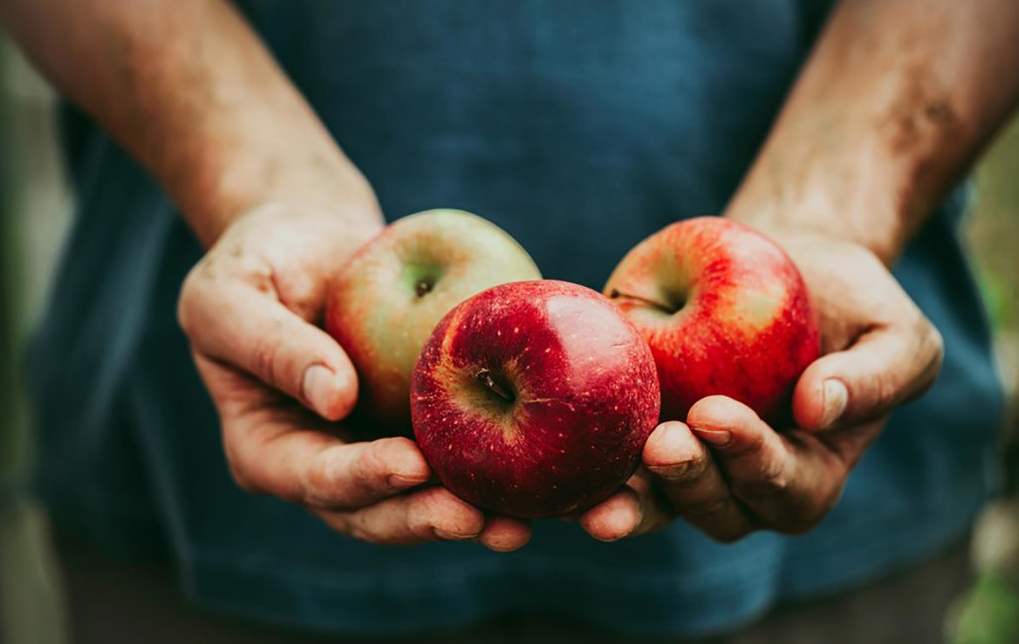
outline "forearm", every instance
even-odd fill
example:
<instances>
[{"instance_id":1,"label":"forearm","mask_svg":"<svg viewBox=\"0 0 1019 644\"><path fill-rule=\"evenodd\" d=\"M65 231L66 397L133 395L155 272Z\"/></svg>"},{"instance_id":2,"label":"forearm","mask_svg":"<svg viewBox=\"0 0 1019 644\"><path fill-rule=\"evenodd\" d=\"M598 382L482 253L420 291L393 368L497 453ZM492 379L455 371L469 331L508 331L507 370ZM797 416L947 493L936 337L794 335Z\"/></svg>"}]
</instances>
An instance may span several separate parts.
<instances>
[{"instance_id":1,"label":"forearm","mask_svg":"<svg viewBox=\"0 0 1019 644\"><path fill-rule=\"evenodd\" d=\"M224 0L6 0L0 3L0 18L37 66L63 94L83 108L158 179L203 242L210 245L235 216L263 202L286 201L327 208L350 220L351 228L360 237L382 225L377 203L365 179L338 148L315 115L235 9Z\"/></svg>"},{"instance_id":2,"label":"forearm","mask_svg":"<svg viewBox=\"0 0 1019 644\"><path fill-rule=\"evenodd\" d=\"M1019 99L1019 71L1015 67L1015 47L1019 39L1019 4L1011 0L926 0L844 0L835 11L785 105L767 141L729 207L727 215L755 225L796 227L816 230L865 245L887 263L893 262L917 227L962 175Z\"/></svg>"}]
</instances>

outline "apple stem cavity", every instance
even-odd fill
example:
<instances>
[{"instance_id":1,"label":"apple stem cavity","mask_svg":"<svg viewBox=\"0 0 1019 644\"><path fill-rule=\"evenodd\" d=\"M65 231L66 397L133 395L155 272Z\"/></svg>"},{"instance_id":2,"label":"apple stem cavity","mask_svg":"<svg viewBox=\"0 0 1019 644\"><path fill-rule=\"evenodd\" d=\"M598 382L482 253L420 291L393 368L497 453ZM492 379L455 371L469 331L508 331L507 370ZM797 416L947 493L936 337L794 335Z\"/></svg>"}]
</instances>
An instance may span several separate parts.
<instances>
[{"instance_id":1,"label":"apple stem cavity","mask_svg":"<svg viewBox=\"0 0 1019 644\"><path fill-rule=\"evenodd\" d=\"M679 311L682 307L682 305L678 307L669 306L654 300L640 296L622 292L617 289L612 289L609 294L609 298L614 299L621 298L634 300L640 302L669 314L673 314Z\"/></svg>"},{"instance_id":2,"label":"apple stem cavity","mask_svg":"<svg viewBox=\"0 0 1019 644\"><path fill-rule=\"evenodd\" d=\"M481 369L477 375L477 380L491 392L508 403L515 402L515 396L511 390L501 384L493 377L492 372L488 369Z\"/></svg>"},{"instance_id":3,"label":"apple stem cavity","mask_svg":"<svg viewBox=\"0 0 1019 644\"><path fill-rule=\"evenodd\" d=\"M415 292L418 297L422 297L433 290L434 285L432 281L427 279L420 279L415 285Z\"/></svg>"}]
</instances>

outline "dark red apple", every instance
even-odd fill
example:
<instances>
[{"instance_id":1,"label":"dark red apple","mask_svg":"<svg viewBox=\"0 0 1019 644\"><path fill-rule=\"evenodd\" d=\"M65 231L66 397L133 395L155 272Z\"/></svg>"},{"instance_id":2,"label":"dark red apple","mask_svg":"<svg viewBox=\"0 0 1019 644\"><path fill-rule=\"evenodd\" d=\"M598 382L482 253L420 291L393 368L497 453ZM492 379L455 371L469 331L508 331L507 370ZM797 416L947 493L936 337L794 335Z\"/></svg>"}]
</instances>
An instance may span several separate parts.
<instances>
[{"instance_id":1,"label":"dark red apple","mask_svg":"<svg viewBox=\"0 0 1019 644\"><path fill-rule=\"evenodd\" d=\"M660 393L651 351L638 332L605 297L587 288L564 282L547 280L520 282L493 287L457 305L437 326L423 349L412 378L411 409L416 438L424 455L445 487L477 506L506 515L535 518L564 515L591 507L621 487L636 468L644 445L659 417Z\"/></svg>"},{"instance_id":2,"label":"dark red apple","mask_svg":"<svg viewBox=\"0 0 1019 644\"><path fill-rule=\"evenodd\" d=\"M702 397L720 393L740 401L774 424L787 419L792 388L803 370L818 357L820 349L818 324L804 281L791 259L773 242L746 226L721 217L703 217L672 224L641 242L624 257L609 279L604 291L644 335L653 352L662 389L662 419L684 419L691 406Z\"/></svg>"}]
</instances>

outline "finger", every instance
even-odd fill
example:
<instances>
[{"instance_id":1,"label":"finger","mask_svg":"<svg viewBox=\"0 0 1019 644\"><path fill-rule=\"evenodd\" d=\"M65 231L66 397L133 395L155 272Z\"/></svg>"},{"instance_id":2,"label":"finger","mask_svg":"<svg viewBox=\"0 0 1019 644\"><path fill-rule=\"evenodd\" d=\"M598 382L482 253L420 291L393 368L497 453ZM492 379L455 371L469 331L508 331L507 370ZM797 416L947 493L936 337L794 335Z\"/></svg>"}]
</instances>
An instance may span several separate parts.
<instances>
[{"instance_id":1,"label":"finger","mask_svg":"<svg viewBox=\"0 0 1019 644\"><path fill-rule=\"evenodd\" d=\"M579 521L582 528L595 539L608 542L615 541L627 536L635 530L642 520L642 507L636 492L631 488L625 487L618 492L581 515Z\"/></svg>"},{"instance_id":2,"label":"finger","mask_svg":"<svg viewBox=\"0 0 1019 644\"><path fill-rule=\"evenodd\" d=\"M672 522L676 516L656 487L656 477L641 467L630 479L627 483L627 487L634 490L641 507L641 519L637 526L627 535L631 537L649 533L664 528Z\"/></svg>"},{"instance_id":3,"label":"finger","mask_svg":"<svg viewBox=\"0 0 1019 644\"><path fill-rule=\"evenodd\" d=\"M355 512L332 512L314 509L315 514L336 530L351 537L379 545L412 545L437 540L465 540L477 538L484 527L485 519L481 511L455 496L445 488L434 487L390 498Z\"/></svg>"},{"instance_id":4,"label":"finger","mask_svg":"<svg viewBox=\"0 0 1019 644\"><path fill-rule=\"evenodd\" d=\"M940 368L943 352L942 340L936 329L917 311L912 323L877 328L864 334L848 349L829 354L812 363L800 377L793 394L793 412L797 425L807 430L820 430L838 426L850 426L870 421L889 412L893 407L922 393L933 383Z\"/></svg>"},{"instance_id":5,"label":"finger","mask_svg":"<svg viewBox=\"0 0 1019 644\"><path fill-rule=\"evenodd\" d=\"M675 515L664 505L654 491L651 474L640 468L627 482L624 488L596 506L581 514L579 520L581 527L593 537L602 541L613 541L626 537L638 536L663 528L671 522Z\"/></svg>"},{"instance_id":6,"label":"finger","mask_svg":"<svg viewBox=\"0 0 1019 644\"><path fill-rule=\"evenodd\" d=\"M495 515L491 515L486 518L484 527L476 540L489 549L499 552L509 552L523 547L529 540L531 536L531 525L529 521L514 518Z\"/></svg>"},{"instance_id":7,"label":"finger","mask_svg":"<svg viewBox=\"0 0 1019 644\"><path fill-rule=\"evenodd\" d=\"M688 415L688 423L694 434L709 444L715 460L723 472L733 495L748 509L749 513L769 526L785 532L801 532L814 526L836 502L848 473L848 466L839 456L828 449L818 437L802 431L792 431L784 435L777 433L744 404L723 396L710 396L695 403Z\"/></svg>"},{"instance_id":8,"label":"finger","mask_svg":"<svg viewBox=\"0 0 1019 644\"><path fill-rule=\"evenodd\" d=\"M231 449L233 469L255 490L313 507L347 509L360 508L426 482L429 475L428 467L416 446L406 438L396 437L355 444L342 444L319 432L313 431L288 432L265 443L248 446L243 444Z\"/></svg>"},{"instance_id":9,"label":"finger","mask_svg":"<svg viewBox=\"0 0 1019 644\"><path fill-rule=\"evenodd\" d=\"M255 407L245 415L224 415L222 420L224 448L233 476L242 487L250 491L272 494L297 503L324 508L359 508L428 481L431 471L416 444L405 437L391 437L368 442L344 443L334 435L315 429L302 428L298 414L287 416L285 411L269 406L263 408Z\"/></svg>"},{"instance_id":10,"label":"finger","mask_svg":"<svg viewBox=\"0 0 1019 644\"><path fill-rule=\"evenodd\" d=\"M753 520L734 497L707 447L695 436L687 425L678 421L669 421L656 428L645 445L643 455L644 463L649 472L657 478L659 488L673 510L682 518L715 539L724 542L731 542L744 536L756 528Z\"/></svg>"},{"instance_id":11,"label":"finger","mask_svg":"<svg viewBox=\"0 0 1019 644\"><path fill-rule=\"evenodd\" d=\"M301 401L324 418L337 420L349 414L357 400L357 377L350 360L339 344L323 331L306 321L277 300L243 282L207 278L202 276L203 267L199 264L188 277L182 290L178 311L179 320L197 352L252 374L264 383Z\"/></svg>"}]
</instances>

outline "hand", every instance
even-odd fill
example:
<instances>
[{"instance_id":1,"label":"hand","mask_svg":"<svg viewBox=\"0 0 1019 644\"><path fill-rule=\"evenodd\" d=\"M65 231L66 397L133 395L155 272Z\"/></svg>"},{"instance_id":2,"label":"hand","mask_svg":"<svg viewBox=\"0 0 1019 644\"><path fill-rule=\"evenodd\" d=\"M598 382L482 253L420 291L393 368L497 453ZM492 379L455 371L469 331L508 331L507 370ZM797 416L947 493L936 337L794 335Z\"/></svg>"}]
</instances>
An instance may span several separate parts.
<instances>
[{"instance_id":1,"label":"hand","mask_svg":"<svg viewBox=\"0 0 1019 644\"><path fill-rule=\"evenodd\" d=\"M328 281L360 244L377 231L379 226L356 228L336 214L276 203L255 210L236 219L186 278L179 302L179 321L191 340L194 359L219 413L227 459L234 478L244 490L274 495L305 506L342 534L377 544L413 544L439 539L455 540L474 539L495 550L513 550L529 539L530 525L519 520L488 516L441 487L427 485L432 474L414 441L398 437L355 443L336 421L348 415L357 400L357 375L342 348L319 327Z\"/></svg>"},{"instance_id":2,"label":"hand","mask_svg":"<svg viewBox=\"0 0 1019 644\"><path fill-rule=\"evenodd\" d=\"M778 228L762 231L785 248L801 270L820 318L823 355L806 369L795 386L792 403L796 428L775 432L747 406L724 396L711 396L698 401L689 411L686 422L664 421L652 434L643 450L643 466L622 491L581 516L581 526L597 539L611 540L659 529L679 516L722 543L736 540L759 528L801 534L815 527L839 499L849 472L880 432L890 411L897 405L921 394L932 384L941 366L942 338L874 254L863 247L820 234Z\"/></svg>"}]
</instances>

